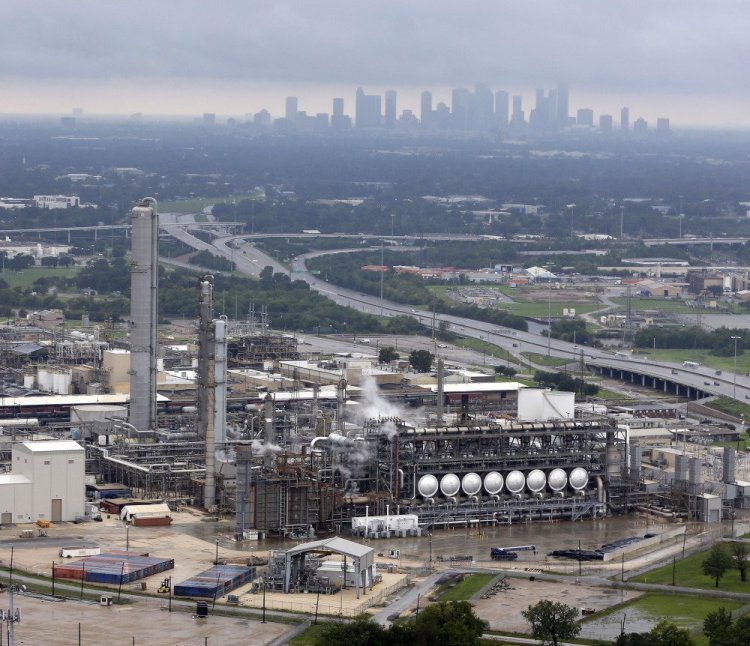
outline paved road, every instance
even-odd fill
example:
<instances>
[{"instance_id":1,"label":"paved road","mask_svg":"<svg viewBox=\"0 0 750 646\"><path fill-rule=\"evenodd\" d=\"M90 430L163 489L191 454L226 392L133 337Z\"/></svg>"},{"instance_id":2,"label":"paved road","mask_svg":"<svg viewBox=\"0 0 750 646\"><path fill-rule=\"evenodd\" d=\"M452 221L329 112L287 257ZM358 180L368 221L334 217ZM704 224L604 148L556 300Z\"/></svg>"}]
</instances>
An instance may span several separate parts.
<instances>
[{"instance_id":1,"label":"paved road","mask_svg":"<svg viewBox=\"0 0 750 646\"><path fill-rule=\"evenodd\" d=\"M332 285L308 272L304 264L305 258L322 255L328 252L315 252L293 259L291 271L252 245L243 241L246 236L225 235L208 244L190 234L185 227L170 223L165 229L174 236L196 249L207 249L236 263L238 271L256 277L266 265L272 266L275 272L289 273L295 280L304 280L314 289L340 305L351 307L363 312L385 316L407 315L415 318L429 328L445 322L451 330L459 334L487 341L506 350L520 361L521 353L530 352L578 361L582 355L588 365L631 371L682 384L710 394L732 397L736 390L737 400L750 399L750 377L743 375L734 376L729 370L718 376L714 370L704 367L685 368L678 364L654 361L645 356L618 357L609 351L581 346L541 336L535 331L524 332L484 322L420 310L341 287Z\"/></svg>"}]
</instances>

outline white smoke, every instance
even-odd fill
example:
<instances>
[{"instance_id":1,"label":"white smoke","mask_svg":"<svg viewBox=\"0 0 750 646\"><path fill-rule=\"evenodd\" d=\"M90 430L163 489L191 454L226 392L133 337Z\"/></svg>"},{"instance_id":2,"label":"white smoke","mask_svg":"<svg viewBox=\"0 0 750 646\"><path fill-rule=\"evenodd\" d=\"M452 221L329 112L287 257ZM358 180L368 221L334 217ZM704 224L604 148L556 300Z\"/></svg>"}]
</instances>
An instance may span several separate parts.
<instances>
[{"instance_id":1,"label":"white smoke","mask_svg":"<svg viewBox=\"0 0 750 646\"><path fill-rule=\"evenodd\" d=\"M251 443L251 452L256 456L266 456L275 454L283 450L281 446L254 439Z\"/></svg>"},{"instance_id":2,"label":"white smoke","mask_svg":"<svg viewBox=\"0 0 750 646\"><path fill-rule=\"evenodd\" d=\"M377 384L371 375L363 375L363 379L361 385L360 404L357 415L357 423L361 424L366 420L376 418L403 418L405 411L400 407L391 402L380 395Z\"/></svg>"}]
</instances>

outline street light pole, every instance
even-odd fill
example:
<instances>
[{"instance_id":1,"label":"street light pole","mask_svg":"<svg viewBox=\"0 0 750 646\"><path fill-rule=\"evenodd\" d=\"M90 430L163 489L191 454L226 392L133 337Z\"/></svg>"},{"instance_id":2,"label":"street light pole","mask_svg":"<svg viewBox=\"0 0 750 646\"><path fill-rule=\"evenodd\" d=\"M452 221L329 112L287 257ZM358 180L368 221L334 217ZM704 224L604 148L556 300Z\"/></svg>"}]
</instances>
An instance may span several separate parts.
<instances>
[{"instance_id":1,"label":"street light pole","mask_svg":"<svg viewBox=\"0 0 750 646\"><path fill-rule=\"evenodd\" d=\"M624 209L624 205L620 207L620 240L624 239L623 238L623 225Z\"/></svg>"},{"instance_id":2,"label":"street light pole","mask_svg":"<svg viewBox=\"0 0 750 646\"><path fill-rule=\"evenodd\" d=\"M737 371L737 341L741 339L742 337L734 335L730 337L734 342L734 363L733 370L734 368L733 383L733 399L737 400L736 399L736 393Z\"/></svg>"},{"instance_id":3,"label":"street light pole","mask_svg":"<svg viewBox=\"0 0 750 646\"><path fill-rule=\"evenodd\" d=\"M550 357L551 347L551 289L549 281L547 285L548 289L548 316L547 345L547 356Z\"/></svg>"},{"instance_id":4,"label":"street light pole","mask_svg":"<svg viewBox=\"0 0 750 646\"><path fill-rule=\"evenodd\" d=\"M215 538L215 562L214 560L215 565L218 565L219 561L218 555L219 545L219 537Z\"/></svg>"}]
</instances>

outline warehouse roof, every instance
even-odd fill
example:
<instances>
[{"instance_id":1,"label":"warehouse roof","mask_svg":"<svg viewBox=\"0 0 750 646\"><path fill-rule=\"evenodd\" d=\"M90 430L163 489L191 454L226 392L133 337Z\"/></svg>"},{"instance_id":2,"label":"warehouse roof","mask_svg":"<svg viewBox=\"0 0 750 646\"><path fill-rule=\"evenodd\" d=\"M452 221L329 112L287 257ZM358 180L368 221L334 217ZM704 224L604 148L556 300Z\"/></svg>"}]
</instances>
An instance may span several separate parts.
<instances>
[{"instance_id":1,"label":"warehouse roof","mask_svg":"<svg viewBox=\"0 0 750 646\"><path fill-rule=\"evenodd\" d=\"M310 542L301 544L286 551L286 553L291 555L313 551L329 551L356 558L360 558L374 552L373 548L339 537L333 537L333 538Z\"/></svg>"},{"instance_id":2,"label":"warehouse roof","mask_svg":"<svg viewBox=\"0 0 750 646\"><path fill-rule=\"evenodd\" d=\"M478 383L445 383L443 389L444 393L480 393L510 391L516 391L527 387L519 382L480 382ZM433 392L437 391L437 384L421 385L421 387Z\"/></svg>"}]
</instances>

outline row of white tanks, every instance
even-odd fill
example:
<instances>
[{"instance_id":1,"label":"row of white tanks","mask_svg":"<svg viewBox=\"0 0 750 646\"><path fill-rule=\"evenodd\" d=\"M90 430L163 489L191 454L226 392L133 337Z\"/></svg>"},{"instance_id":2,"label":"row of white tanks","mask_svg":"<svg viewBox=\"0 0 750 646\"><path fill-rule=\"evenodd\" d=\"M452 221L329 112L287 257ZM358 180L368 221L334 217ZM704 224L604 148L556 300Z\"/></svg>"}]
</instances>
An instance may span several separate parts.
<instances>
[{"instance_id":1,"label":"row of white tanks","mask_svg":"<svg viewBox=\"0 0 750 646\"><path fill-rule=\"evenodd\" d=\"M540 469L534 469L525 474L518 470L510 471L505 477L497 471L488 472L483 478L476 472L466 473L462 478L452 472L442 476L440 480L433 474L422 475L418 482L417 491L424 498L434 498L439 492L448 497L454 497L462 491L466 496L476 496L484 489L485 494L494 495L500 494L505 489L507 493L513 495L520 494L526 489L533 494L541 493L547 487L554 492L562 492L569 485L575 491L583 490L587 486L589 478L587 470L581 467L575 467L569 473L561 468L556 468L546 473Z\"/></svg>"}]
</instances>

